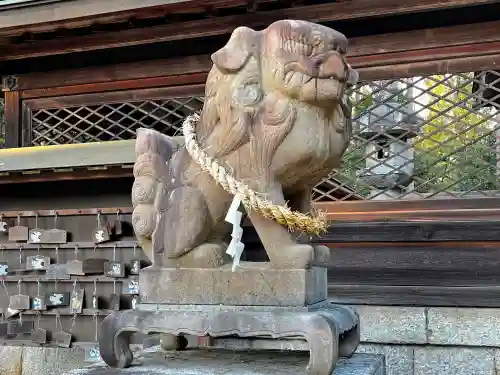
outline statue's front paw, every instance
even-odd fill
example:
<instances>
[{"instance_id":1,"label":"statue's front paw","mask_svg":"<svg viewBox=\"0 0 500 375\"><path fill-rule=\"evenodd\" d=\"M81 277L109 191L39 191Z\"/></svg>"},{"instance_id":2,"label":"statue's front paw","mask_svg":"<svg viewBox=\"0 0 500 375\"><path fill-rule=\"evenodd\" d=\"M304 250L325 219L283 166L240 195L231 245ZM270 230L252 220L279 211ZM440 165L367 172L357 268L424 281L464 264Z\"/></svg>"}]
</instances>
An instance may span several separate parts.
<instances>
[{"instance_id":1,"label":"statue's front paw","mask_svg":"<svg viewBox=\"0 0 500 375\"><path fill-rule=\"evenodd\" d=\"M315 263L322 264L328 264L330 260L330 250L327 246L321 245L315 245L314 248L314 257Z\"/></svg>"},{"instance_id":2,"label":"statue's front paw","mask_svg":"<svg viewBox=\"0 0 500 375\"><path fill-rule=\"evenodd\" d=\"M308 268L309 264L314 261L315 257L314 249L311 245L305 244L294 244L292 245L284 246L282 249L282 255L277 259L272 260L272 262L276 268L287 269L304 269Z\"/></svg>"}]
</instances>

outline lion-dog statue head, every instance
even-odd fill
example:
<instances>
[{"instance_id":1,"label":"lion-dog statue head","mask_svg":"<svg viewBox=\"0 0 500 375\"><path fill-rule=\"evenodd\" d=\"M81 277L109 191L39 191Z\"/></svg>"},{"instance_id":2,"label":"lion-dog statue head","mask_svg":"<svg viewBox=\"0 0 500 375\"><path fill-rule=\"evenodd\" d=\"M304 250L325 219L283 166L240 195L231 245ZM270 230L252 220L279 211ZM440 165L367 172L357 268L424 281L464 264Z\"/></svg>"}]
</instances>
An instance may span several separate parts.
<instances>
[{"instance_id":1,"label":"lion-dog statue head","mask_svg":"<svg viewBox=\"0 0 500 375\"><path fill-rule=\"evenodd\" d=\"M310 210L311 188L339 164L350 140L350 111L344 100L346 86L356 83L357 74L346 61L347 40L343 35L327 27L306 21L282 20L274 23L261 32L243 26L235 29L226 45L212 55L213 66L206 82L205 101L199 122L196 127L196 136L201 148L232 172L234 176L275 204L289 204L292 209L306 212ZM162 253L162 265L166 267L220 267L224 262L230 228L224 220L231 198L207 173L203 172L182 146L176 152L172 139L150 130L140 130L138 134L136 145L137 156L133 197L145 194L144 184L148 186L149 198L134 199L134 230L146 251L154 259L153 253ZM323 246L310 246L307 237L288 232L286 228L252 211L248 215L268 255L271 265L278 268L306 268L312 261L325 262L329 257L329 250ZM144 173L144 163L149 163L155 172Z\"/></svg>"}]
</instances>

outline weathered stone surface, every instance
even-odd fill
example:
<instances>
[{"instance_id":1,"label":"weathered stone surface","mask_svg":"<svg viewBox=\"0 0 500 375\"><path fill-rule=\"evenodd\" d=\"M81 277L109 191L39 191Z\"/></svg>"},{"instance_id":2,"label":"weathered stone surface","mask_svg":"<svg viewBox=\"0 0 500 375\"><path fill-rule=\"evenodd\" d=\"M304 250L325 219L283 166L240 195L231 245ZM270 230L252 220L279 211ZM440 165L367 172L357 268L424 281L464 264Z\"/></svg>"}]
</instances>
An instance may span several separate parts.
<instances>
[{"instance_id":1,"label":"weathered stone surface","mask_svg":"<svg viewBox=\"0 0 500 375\"><path fill-rule=\"evenodd\" d=\"M59 375L71 370L80 368L84 366L85 352L83 348L75 347L70 349L62 348L23 347L23 352L22 375Z\"/></svg>"},{"instance_id":2,"label":"weathered stone surface","mask_svg":"<svg viewBox=\"0 0 500 375\"><path fill-rule=\"evenodd\" d=\"M16 347L12 346L4 346L0 348L0 374L5 375L20 375L22 370L22 354L23 348L19 346Z\"/></svg>"},{"instance_id":3,"label":"weathered stone surface","mask_svg":"<svg viewBox=\"0 0 500 375\"><path fill-rule=\"evenodd\" d=\"M383 354L385 358L386 372L387 375L414 375L413 368L414 355L413 352L413 347L409 346L399 345L364 344L363 344L361 344L356 351L359 353Z\"/></svg>"},{"instance_id":4,"label":"weathered stone surface","mask_svg":"<svg viewBox=\"0 0 500 375\"><path fill-rule=\"evenodd\" d=\"M358 76L346 61L347 40L343 34L322 25L299 20L278 20L259 32L246 27L236 27L226 45L211 55L213 64L206 83L206 95L200 117L183 126L187 146L177 149L173 139L151 129L140 129L137 134L132 201L134 208L132 221L138 240L148 256L157 266L175 268L219 268L227 259L225 253L232 228L224 220L232 199L235 185L227 182L235 180L254 190L253 200L260 200L259 208L266 205L263 200L282 207L288 201L293 209L309 215L312 188L333 169L339 166L351 136L350 110L343 104L347 83L356 83ZM312 232L310 224L297 227L291 232L283 222L306 224L301 220L283 220L282 211L270 220L271 213L280 211L273 206L273 210L252 209L249 216L273 266L279 269L306 269L312 261L325 263L330 256L327 247L313 247L307 236L300 236L300 231ZM287 53L283 53L283 44L291 45Z\"/></svg>"},{"instance_id":5,"label":"weathered stone surface","mask_svg":"<svg viewBox=\"0 0 500 375\"><path fill-rule=\"evenodd\" d=\"M66 373L65 375L206 375L275 375L306 374L305 370L308 360L307 354L302 353L268 353L219 351L203 351L149 353L145 353L139 360L141 365L123 369L110 368L102 364L95 365ZM383 356L371 354L357 354L349 359L343 359L339 361L332 375L385 375Z\"/></svg>"},{"instance_id":6,"label":"weathered stone surface","mask_svg":"<svg viewBox=\"0 0 500 375\"><path fill-rule=\"evenodd\" d=\"M257 306L232 306L206 305L205 311L192 310L188 304L184 309L175 308L158 310L154 309L146 310L141 309L144 304L140 304L137 309L114 312L106 317L101 324L99 339L100 356L109 366L122 368L131 366L134 356L130 350L128 337L132 332L151 333L163 333L179 336L190 334L202 337L220 337L235 336L245 338L300 339L307 341L309 345L310 371L322 375L329 375L339 357L351 357L359 344L359 318L352 308L324 302L311 307L293 308L263 306L262 311L257 311ZM308 311L294 311L297 309L308 309ZM182 345L188 344L186 339Z\"/></svg>"},{"instance_id":7,"label":"weathered stone surface","mask_svg":"<svg viewBox=\"0 0 500 375\"><path fill-rule=\"evenodd\" d=\"M357 305L352 308L355 308L360 317L361 335L361 342L378 343L394 343L423 344L427 342L426 331L426 313L425 308L413 307L366 306Z\"/></svg>"},{"instance_id":8,"label":"weathered stone surface","mask_svg":"<svg viewBox=\"0 0 500 375\"><path fill-rule=\"evenodd\" d=\"M494 363L495 349L479 348L449 347L416 347L414 351L415 358L414 367L414 375L496 375L495 362Z\"/></svg>"},{"instance_id":9,"label":"weathered stone surface","mask_svg":"<svg viewBox=\"0 0 500 375\"><path fill-rule=\"evenodd\" d=\"M454 308L430 308L428 311L428 325L429 343L443 345L491 346L500 346L500 309Z\"/></svg>"},{"instance_id":10,"label":"weathered stone surface","mask_svg":"<svg viewBox=\"0 0 500 375\"><path fill-rule=\"evenodd\" d=\"M305 270L278 270L268 267L266 263L243 263L245 270L233 272L229 266L224 266L220 269L164 269L149 267L142 270L139 278L140 288L140 301L144 304L154 303L175 304L206 304L273 306L302 306L316 303L325 300L327 295L327 269L315 267Z\"/></svg>"}]
</instances>

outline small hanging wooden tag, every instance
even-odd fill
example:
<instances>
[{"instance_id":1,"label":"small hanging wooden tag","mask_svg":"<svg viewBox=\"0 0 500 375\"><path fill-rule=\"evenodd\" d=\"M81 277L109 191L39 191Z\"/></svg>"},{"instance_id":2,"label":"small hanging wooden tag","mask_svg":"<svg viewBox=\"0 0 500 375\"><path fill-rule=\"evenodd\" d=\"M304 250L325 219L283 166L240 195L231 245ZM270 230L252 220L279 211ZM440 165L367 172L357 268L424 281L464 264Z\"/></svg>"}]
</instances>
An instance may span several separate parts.
<instances>
[{"instance_id":1,"label":"small hanging wooden tag","mask_svg":"<svg viewBox=\"0 0 500 375\"><path fill-rule=\"evenodd\" d=\"M97 226L94 230L92 234L93 241L97 244L100 243L106 242L111 240L111 237L112 231L108 223L102 224L101 221L101 216L99 211L97 214Z\"/></svg>"},{"instance_id":2,"label":"small hanging wooden tag","mask_svg":"<svg viewBox=\"0 0 500 375\"><path fill-rule=\"evenodd\" d=\"M32 298L31 305L31 310L38 311L42 311L47 310L47 305L46 307L45 299L41 296L36 296Z\"/></svg>"},{"instance_id":3,"label":"small hanging wooden tag","mask_svg":"<svg viewBox=\"0 0 500 375\"><path fill-rule=\"evenodd\" d=\"M39 344L46 344L47 342L47 332L45 329L37 328L38 329L34 329L31 333L31 336L32 342Z\"/></svg>"},{"instance_id":4,"label":"small hanging wooden tag","mask_svg":"<svg viewBox=\"0 0 500 375\"><path fill-rule=\"evenodd\" d=\"M74 289L71 294L70 306L70 310L71 314L81 314L83 310L84 292L86 291L83 289Z\"/></svg>"},{"instance_id":5,"label":"small hanging wooden tag","mask_svg":"<svg viewBox=\"0 0 500 375\"><path fill-rule=\"evenodd\" d=\"M70 293L68 292L47 292L45 295L45 303L47 307L60 307L69 306L70 302Z\"/></svg>"},{"instance_id":6,"label":"small hanging wooden tag","mask_svg":"<svg viewBox=\"0 0 500 375\"><path fill-rule=\"evenodd\" d=\"M67 243L67 232L64 230L57 229L53 228L55 229L41 230L39 239L38 243L47 244L63 244ZM30 237L31 239L31 234Z\"/></svg>"},{"instance_id":7,"label":"small hanging wooden tag","mask_svg":"<svg viewBox=\"0 0 500 375\"><path fill-rule=\"evenodd\" d=\"M19 310L14 309L9 306L10 307L5 308L3 312L4 317L7 319L14 316L18 315L21 311Z\"/></svg>"},{"instance_id":8,"label":"small hanging wooden tag","mask_svg":"<svg viewBox=\"0 0 500 375\"><path fill-rule=\"evenodd\" d=\"M101 361L100 350L98 345L94 345L90 346L85 346L85 361L88 362L97 362Z\"/></svg>"},{"instance_id":9,"label":"small hanging wooden tag","mask_svg":"<svg viewBox=\"0 0 500 375\"><path fill-rule=\"evenodd\" d=\"M109 259L97 258L87 258L82 260L77 260L71 261L66 264L67 270L68 275L79 275L81 276L89 274L105 274L105 266Z\"/></svg>"},{"instance_id":10,"label":"small hanging wooden tag","mask_svg":"<svg viewBox=\"0 0 500 375\"><path fill-rule=\"evenodd\" d=\"M44 280L64 280L71 279L71 277L67 272L67 265L65 264L51 264L46 267L46 272L44 278Z\"/></svg>"},{"instance_id":11,"label":"small hanging wooden tag","mask_svg":"<svg viewBox=\"0 0 500 375\"><path fill-rule=\"evenodd\" d=\"M50 257L37 254L37 255L32 256L28 256L26 259L26 269L29 270L45 270L50 263L51 261Z\"/></svg>"},{"instance_id":12,"label":"small hanging wooden tag","mask_svg":"<svg viewBox=\"0 0 500 375\"><path fill-rule=\"evenodd\" d=\"M93 239L96 244L107 242L111 240L111 231L108 225L107 225L96 228L93 232L93 236L92 234Z\"/></svg>"},{"instance_id":13,"label":"small hanging wooden tag","mask_svg":"<svg viewBox=\"0 0 500 375\"><path fill-rule=\"evenodd\" d=\"M16 320L18 321L12 321L8 322L7 335L10 336L21 334L29 334L33 331L34 325L32 321L22 321Z\"/></svg>"},{"instance_id":14,"label":"small hanging wooden tag","mask_svg":"<svg viewBox=\"0 0 500 375\"><path fill-rule=\"evenodd\" d=\"M1 263L0 264L0 277L7 276L9 272L9 268L7 263L3 262Z\"/></svg>"},{"instance_id":15,"label":"small hanging wooden tag","mask_svg":"<svg viewBox=\"0 0 500 375\"><path fill-rule=\"evenodd\" d=\"M30 303L30 298L28 295L16 294L18 295L14 295L10 296L9 301L9 305L12 309L17 310L29 310L31 306Z\"/></svg>"},{"instance_id":16,"label":"small hanging wooden tag","mask_svg":"<svg viewBox=\"0 0 500 375\"><path fill-rule=\"evenodd\" d=\"M123 233L123 226L122 221L119 215L118 214L116 220L115 218L114 227L114 235L117 236L121 236Z\"/></svg>"},{"instance_id":17,"label":"small hanging wooden tag","mask_svg":"<svg viewBox=\"0 0 500 375\"><path fill-rule=\"evenodd\" d=\"M52 338L56 346L65 348L69 348L71 345L72 339L72 335L69 333L63 331L59 331L52 334Z\"/></svg>"},{"instance_id":18,"label":"small hanging wooden tag","mask_svg":"<svg viewBox=\"0 0 500 375\"><path fill-rule=\"evenodd\" d=\"M120 310L120 296L117 294L111 294L109 302L109 309L112 310L116 311Z\"/></svg>"},{"instance_id":19,"label":"small hanging wooden tag","mask_svg":"<svg viewBox=\"0 0 500 375\"><path fill-rule=\"evenodd\" d=\"M107 270L106 274L109 278L110 277L120 278L125 276L125 268L123 264L119 262L115 261L111 261L107 263Z\"/></svg>"},{"instance_id":20,"label":"small hanging wooden tag","mask_svg":"<svg viewBox=\"0 0 500 375\"><path fill-rule=\"evenodd\" d=\"M139 294L139 281L137 277L131 276L127 281L123 282L123 294L133 295L138 294Z\"/></svg>"},{"instance_id":21,"label":"small hanging wooden tag","mask_svg":"<svg viewBox=\"0 0 500 375\"><path fill-rule=\"evenodd\" d=\"M9 241L18 242L23 242L28 241L29 237L29 228L24 226L20 226L19 225L11 227L8 230L8 239Z\"/></svg>"},{"instance_id":22,"label":"small hanging wooden tag","mask_svg":"<svg viewBox=\"0 0 500 375\"><path fill-rule=\"evenodd\" d=\"M137 306L138 302L138 297L139 296L135 295L132 297L131 304L131 308L135 310Z\"/></svg>"},{"instance_id":23,"label":"small hanging wooden tag","mask_svg":"<svg viewBox=\"0 0 500 375\"><path fill-rule=\"evenodd\" d=\"M0 322L0 337L3 337L7 336L8 328L8 323L7 321L4 321Z\"/></svg>"},{"instance_id":24,"label":"small hanging wooden tag","mask_svg":"<svg viewBox=\"0 0 500 375\"><path fill-rule=\"evenodd\" d=\"M8 234L9 226L8 222L2 218L4 217L0 215L0 233L3 234Z\"/></svg>"},{"instance_id":25,"label":"small hanging wooden tag","mask_svg":"<svg viewBox=\"0 0 500 375\"><path fill-rule=\"evenodd\" d=\"M139 275L141 268L141 261L137 259L135 259L131 261L130 268L130 274L133 275Z\"/></svg>"}]
</instances>

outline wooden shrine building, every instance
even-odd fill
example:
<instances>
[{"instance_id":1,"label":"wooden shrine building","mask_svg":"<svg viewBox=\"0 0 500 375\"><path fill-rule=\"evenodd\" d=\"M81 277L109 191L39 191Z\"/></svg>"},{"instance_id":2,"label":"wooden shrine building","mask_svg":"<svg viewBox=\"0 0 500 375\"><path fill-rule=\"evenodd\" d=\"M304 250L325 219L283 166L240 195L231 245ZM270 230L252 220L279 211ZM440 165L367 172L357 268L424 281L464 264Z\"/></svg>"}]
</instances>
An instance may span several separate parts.
<instances>
[{"instance_id":1,"label":"wooden shrine building","mask_svg":"<svg viewBox=\"0 0 500 375\"><path fill-rule=\"evenodd\" d=\"M233 29L242 25L260 29L279 19L302 19L322 23L343 32L349 39L349 63L360 72L360 83L349 92L353 107L353 141L345 159L345 168L332 174L316 187L313 197L318 207L327 211L332 223L330 233L318 240L331 246L330 294L339 302L369 306L434 308L439 307L500 307L500 235L498 229L500 217L500 147L499 84L500 48L500 1L474 0L212 0L198 1L176 0L0 0L0 69L4 99L3 148L0 152L0 215L14 225L18 217L22 225L51 228L56 215L58 226L72 233L70 241L58 249L63 261L93 256L94 252L127 264L141 255L130 227L133 146L136 128L150 127L176 137L183 119L203 106L204 83L211 65L210 54L224 45ZM122 293L125 281L96 275L77 277L85 292L85 307L73 327L76 342L93 342L94 313L88 307L95 292L104 299L98 315L103 317L112 307L104 296ZM23 267L22 260L41 251L55 260L55 247L13 243L1 239L2 253L13 269ZM90 237L98 217L104 222L123 221L123 233L107 244L95 248ZM15 273L4 279L11 295L21 286L26 293L37 294L37 274ZM409 122L419 129L410 137L385 126L392 121L396 129ZM57 316L49 311L41 316L41 325L54 331ZM67 310L60 314L63 326L69 328L74 314ZM60 281L59 290L72 291L76 278ZM123 308L130 307L132 294L125 294ZM373 131L381 119L385 120L384 131ZM42 288L54 290L54 282L43 282Z\"/></svg>"}]
</instances>

